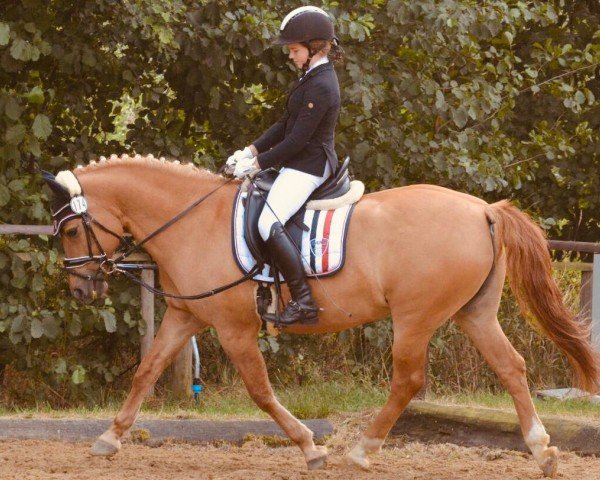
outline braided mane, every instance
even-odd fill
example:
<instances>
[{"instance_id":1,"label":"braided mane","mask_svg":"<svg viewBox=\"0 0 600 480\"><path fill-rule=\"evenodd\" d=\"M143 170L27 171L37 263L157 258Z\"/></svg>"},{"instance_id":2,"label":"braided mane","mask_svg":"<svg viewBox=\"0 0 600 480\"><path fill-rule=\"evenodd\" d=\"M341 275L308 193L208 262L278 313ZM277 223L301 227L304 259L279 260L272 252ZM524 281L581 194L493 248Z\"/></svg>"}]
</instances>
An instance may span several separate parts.
<instances>
[{"instance_id":1,"label":"braided mane","mask_svg":"<svg viewBox=\"0 0 600 480\"><path fill-rule=\"evenodd\" d=\"M177 160L168 160L164 157L156 158L152 154L146 155L135 154L133 157L123 153L120 157L114 154L108 158L101 156L98 161L92 160L87 166L79 166L74 170L78 174L119 165L128 165L136 163L142 166L170 171L177 174L194 175L200 175L206 177L215 177L216 175L208 170L200 168L191 163L182 163Z\"/></svg>"}]
</instances>

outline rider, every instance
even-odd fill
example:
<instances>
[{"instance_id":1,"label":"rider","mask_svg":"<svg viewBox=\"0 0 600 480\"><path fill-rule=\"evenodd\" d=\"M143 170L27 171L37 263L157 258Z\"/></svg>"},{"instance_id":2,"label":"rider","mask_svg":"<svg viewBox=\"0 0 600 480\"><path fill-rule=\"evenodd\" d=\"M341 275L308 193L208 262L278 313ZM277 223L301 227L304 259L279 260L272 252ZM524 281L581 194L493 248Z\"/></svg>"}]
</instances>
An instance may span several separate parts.
<instances>
[{"instance_id":1,"label":"rider","mask_svg":"<svg viewBox=\"0 0 600 480\"><path fill-rule=\"evenodd\" d=\"M335 34L332 20L326 12L314 6L306 6L295 9L284 18L275 45L286 45L289 51L289 57L302 72L301 78L289 93L283 116L249 146L235 152L228 160L228 165L235 165L234 175L241 178L255 168L265 169L278 165L283 166L269 193L266 204L261 213L258 225L260 234L288 285L292 298L279 318L279 323L286 325L296 323L313 324L318 322L318 310L305 276L302 258L299 251L284 229L284 225L304 204L312 192L334 173L337 167L337 159L334 149L334 134L340 107L340 93L338 80L330 59L334 61L343 58L343 51ZM265 320L275 321L275 316L266 314Z\"/></svg>"}]
</instances>

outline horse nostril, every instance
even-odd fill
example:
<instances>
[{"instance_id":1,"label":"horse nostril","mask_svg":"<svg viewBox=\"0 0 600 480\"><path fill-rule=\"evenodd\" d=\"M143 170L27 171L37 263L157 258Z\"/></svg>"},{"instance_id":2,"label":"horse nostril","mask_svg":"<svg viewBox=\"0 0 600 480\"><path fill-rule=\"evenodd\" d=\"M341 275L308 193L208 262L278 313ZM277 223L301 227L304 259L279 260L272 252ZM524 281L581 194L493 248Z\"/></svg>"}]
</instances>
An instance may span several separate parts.
<instances>
[{"instance_id":1,"label":"horse nostril","mask_svg":"<svg viewBox=\"0 0 600 480\"><path fill-rule=\"evenodd\" d=\"M80 301L83 301L85 295L82 289L80 288L75 288L72 293L75 298Z\"/></svg>"}]
</instances>

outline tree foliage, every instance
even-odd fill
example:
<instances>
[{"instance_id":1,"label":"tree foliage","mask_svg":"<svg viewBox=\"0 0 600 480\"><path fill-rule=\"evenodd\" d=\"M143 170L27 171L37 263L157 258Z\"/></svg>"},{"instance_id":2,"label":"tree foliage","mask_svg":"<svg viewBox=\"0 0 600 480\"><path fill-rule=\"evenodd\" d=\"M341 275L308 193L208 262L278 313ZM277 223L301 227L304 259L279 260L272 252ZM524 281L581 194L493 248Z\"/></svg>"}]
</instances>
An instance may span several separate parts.
<instances>
[{"instance_id":1,"label":"tree foliage","mask_svg":"<svg viewBox=\"0 0 600 480\"><path fill-rule=\"evenodd\" d=\"M351 155L353 172L372 190L422 182L442 184L491 199L510 197L545 221L554 234L580 240L599 238L600 184L598 86L600 12L596 1L581 1L363 0L324 2L323 7L332 13L347 59L337 70L342 88L343 106L337 132L338 153ZM269 48L281 19L292 6L280 1L147 0L91 1L0 0L0 222L15 224L49 223L48 192L42 188L36 165L54 172L102 156L126 151L178 157L213 169L221 165L226 154L252 140L277 118L283 107L287 90L297 75L279 48ZM111 381L130 360L115 363L110 358L135 342L142 326L137 311L136 289L122 285L120 294L101 309L78 306L68 297L63 279L58 275L57 253L51 239L2 237L0 243L0 361L32 369L45 381L84 391L101 381Z\"/></svg>"}]
</instances>

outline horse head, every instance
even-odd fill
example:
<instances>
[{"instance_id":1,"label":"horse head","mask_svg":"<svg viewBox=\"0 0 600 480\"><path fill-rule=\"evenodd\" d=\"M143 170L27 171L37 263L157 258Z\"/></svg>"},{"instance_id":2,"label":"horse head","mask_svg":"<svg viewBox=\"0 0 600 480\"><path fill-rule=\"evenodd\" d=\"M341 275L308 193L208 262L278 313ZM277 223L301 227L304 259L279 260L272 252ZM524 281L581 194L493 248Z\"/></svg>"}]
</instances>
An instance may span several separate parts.
<instances>
[{"instance_id":1,"label":"horse head","mask_svg":"<svg viewBox=\"0 0 600 480\"><path fill-rule=\"evenodd\" d=\"M61 171L56 177L50 173L43 171L43 179L53 192L52 209L54 235L60 237L64 252L64 267L69 275L68 283L72 295L81 302L88 304L99 298L106 296L108 289L106 277L113 265L111 259L122 242L124 231L122 223L115 213L103 206L98 197L90 195L85 196L77 177L70 171Z\"/></svg>"}]
</instances>

